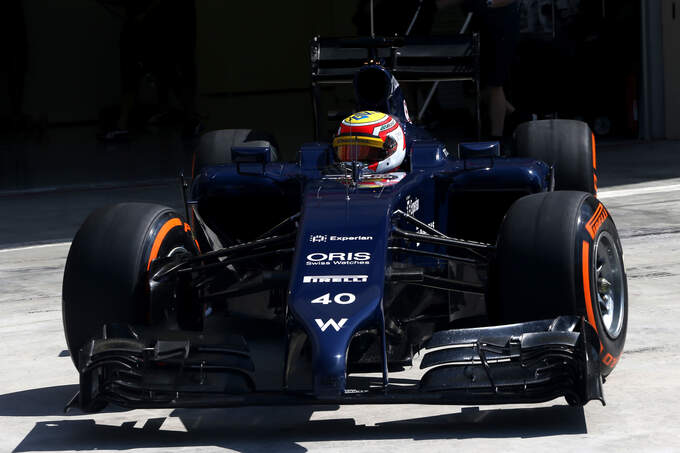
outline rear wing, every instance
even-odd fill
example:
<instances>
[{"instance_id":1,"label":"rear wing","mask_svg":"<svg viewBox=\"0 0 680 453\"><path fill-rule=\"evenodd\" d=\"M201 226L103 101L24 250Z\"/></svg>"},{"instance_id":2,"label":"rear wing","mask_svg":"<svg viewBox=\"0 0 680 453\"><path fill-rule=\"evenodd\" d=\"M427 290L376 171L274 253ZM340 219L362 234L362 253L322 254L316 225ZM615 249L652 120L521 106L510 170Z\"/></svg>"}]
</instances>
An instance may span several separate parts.
<instances>
[{"instance_id":1,"label":"rear wing","mask_svg":"<svg viewBox=\"0 0 680 453\"><path fill-rule=\"evenodd\" d=\"M478 80L479 60L479 39L477 34L434 37L385 37L327 38L316 37L311 41L310 52L313 83L322 84L351 83L357 70L367 62L379 63L387 69L401 82L468 81Z\"/></svg>"},{"instance_id":2,"label":"rear wing","mask_svg":"<svg viewBox=\"0 0 680 453\"><path fill-rule=\"evenodd\" d=\"M393 74L399 82L431 82L435 83L423 105L419 110L419 120L430 102L438 82L467 81L475 83L477 107L477 116L479 120L479 64L480 46L478 34L460 34L458 35L431 37L370 37L330 38L314 37L310 45L311 79L315 127L315 139L319 139L320 109L320 86L328 85L352 83L358 70L367 63L378 63Z\"/></svg>"}]
</instances>

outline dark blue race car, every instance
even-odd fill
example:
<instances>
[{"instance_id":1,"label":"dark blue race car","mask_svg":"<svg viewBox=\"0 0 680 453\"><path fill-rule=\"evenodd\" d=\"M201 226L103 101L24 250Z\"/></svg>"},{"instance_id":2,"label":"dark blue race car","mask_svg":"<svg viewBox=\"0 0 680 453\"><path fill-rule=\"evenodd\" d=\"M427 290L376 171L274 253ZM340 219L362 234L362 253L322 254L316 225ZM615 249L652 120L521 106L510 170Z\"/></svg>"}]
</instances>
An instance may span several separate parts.
<instances>
[{"instance_id":1,"label":"dark blue race car","mask_svg":"<svg viewBox=\"0 0 680 453\"><path fill-rule=\"evenodd\" d=\"M196 156L195 172L185 215L159 205L128 203L101 209L90 215L73 240L66 265L63 288L63 320L68 346L80 377L80 392L69 405L93 412L111 403L130 408L313 404L415 403L462 404L541 402L564 396L572 406L603 399L602 383L615 366L623 349L627 322L627 288L620 241L611 215L597 197L595 141L586 123L552 119L525 123L516 129L512 156L495 143L463 143L452 151L411 122L391 66L371 60L354 73L358 112L344 120L332 143L315 142L301 145L296 162L278 162L273 138L251 130L222 130L205 134ZM389 161L385 171L377 164Z\"/></svg>"}]
</instances>

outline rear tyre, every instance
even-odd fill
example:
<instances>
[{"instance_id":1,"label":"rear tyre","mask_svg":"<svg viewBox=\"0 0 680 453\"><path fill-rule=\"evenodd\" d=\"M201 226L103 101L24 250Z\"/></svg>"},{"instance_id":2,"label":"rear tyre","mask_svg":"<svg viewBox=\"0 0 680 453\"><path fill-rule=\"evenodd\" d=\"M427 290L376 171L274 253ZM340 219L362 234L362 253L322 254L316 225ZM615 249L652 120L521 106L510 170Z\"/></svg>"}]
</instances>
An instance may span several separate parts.
<instances>
[{"instance_id":1,"label":"rear tyre","mask_svg":"<svg viewBox=\"0 0 680 453\"><path fill-rule=\"evenodd\" d=\"M601 345L600 358L602 375L607 376L617 363L625 342L628 310L626 277L622 258L623 254L616 227L605 207L590 194L565 191L535 194L521 198L511 206L500 229L497 252L497 308L502 323L509 323L552 318L562 315L581 315L596 329Z\"/></svg>"},{"instance_id":2,"label":"rear tyre","mask_svg":"<svg viewBox=\"0 0 680 453\"><path fill-rule=\"evenodd\" d=\"M271 150L272 161L277 160L277 144L275 139L272 134L266 132L248 129L225 129L208 132L202 135L197 149L194 156L193 171L194 176L204 167L229 163L232 161L231 156L231 147L240 145L260 147L269 146Z\"/></svg>"},{"instance_id":3,"label":"rear tyre","mask_svg":"<svg viewBox=\"0 0 680 453\"><path fill-rule=\"evenodd\" d=\"M559 120L548 120L532 121L520 124L515 131L515 153L517 157L526 157L542 161L555 168L555 189L582 191L595 195L597 191L596 162L596 153L594 136L588 125L584 122L573 120Z\"/></svg>"},{"instance_id":4,"label":"rear tyre","mask_svg":"<svg viewBox=\"0 0 680 453\"><path fill-rule=\"evenodd\" d=\"M65 267L62 292L62 313L64 330L68 348L75 366L79 369L79 352L86 342L95 337L101 337L103 325L109 323L147 324L150 316L148 269L153 259L180 253L197 253L195 242L191 237L189 226L170 208L154 204L138 203L123 203L95 211L86 220L77 233L71 245Z\"/></svg>"}]
</instances>

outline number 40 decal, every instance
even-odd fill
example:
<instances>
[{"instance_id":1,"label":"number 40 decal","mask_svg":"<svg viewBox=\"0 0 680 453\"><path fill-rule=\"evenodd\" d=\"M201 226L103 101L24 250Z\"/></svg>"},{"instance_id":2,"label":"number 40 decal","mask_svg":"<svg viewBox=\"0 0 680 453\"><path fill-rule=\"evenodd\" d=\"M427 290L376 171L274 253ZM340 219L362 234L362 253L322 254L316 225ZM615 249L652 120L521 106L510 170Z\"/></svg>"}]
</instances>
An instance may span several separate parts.
<instances>
[{"instance_id":1,"label":"number 40 decal","mask_svg":"<svg viewBox=\"0 0 680 453\"><path fill-rule=\"evenodd\" d=\"M324 304L330 304L334 302L338 304L344 305L353 303L356 299L355 295L351 293L340 293L336 295L331 299L331 293L327 293L323 295L312 300L311 303Z\"/></svg>"}]
</instances>

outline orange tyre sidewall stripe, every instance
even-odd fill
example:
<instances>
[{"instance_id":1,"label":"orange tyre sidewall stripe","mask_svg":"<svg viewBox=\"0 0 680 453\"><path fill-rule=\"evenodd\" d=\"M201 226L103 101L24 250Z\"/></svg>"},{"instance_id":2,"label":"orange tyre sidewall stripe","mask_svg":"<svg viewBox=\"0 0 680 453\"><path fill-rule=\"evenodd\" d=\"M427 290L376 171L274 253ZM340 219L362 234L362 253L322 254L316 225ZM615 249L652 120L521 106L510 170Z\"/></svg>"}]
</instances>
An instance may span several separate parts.
<instances>
[{"instance_id":1,"label":"orange tyre sidewall stripe","mask_svg":"<svg viewBox=\"0 0 680 453\"><path fill-rule=\"evenodd\" d=\"M582 273L585 302L587 317L588 321L599 335L599 334L595 320L592 302L590 283L591 282L589 261L590 255L590 245L587 241L583 241L582 252Z\"/></svg>"},{"instance_id":2,"label":"orange tyre sidewall stripe","mask_svg":"<svg viewBox=\"0 0 680 453\"><path fill-rule=\"evenodd\" d=\"M161 246L168 232L173 228L179 226L183 226L183 222L178 218L174 218L169 220L162 226L157 235L154 241L149 258L147 266L147 272L150 268L150 265L153 260L156 259Z\"/></svg>"},{"instance_id":3,"label":"orange tyre sidewall stripe","mask_svg":"<svg viewBox=\"0 0 680 453\"><path fill-rule=\"evenodd\" d=\"M592 141L592 159L593 169L594 189L596 193L598 189L597 187L597 183L596 168L597 170L596 161L596 143L594 133L591 133Z\"/></svg>"},{"instance_id":4,"label":"orange tyre sidewall stripe","mask_svg":"<svg viewBox=\"0 0 680 453\"><path fill-rule=\"evenodd\" d=\"M593 168L594 170L597 169L596 162L596 143L594 133L591 133L592 141L592 152Z\"/></svg>"}]
</instances>

